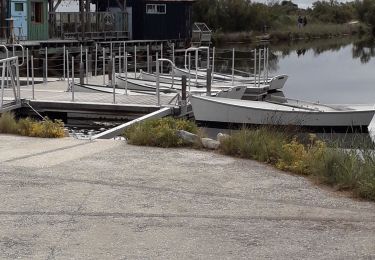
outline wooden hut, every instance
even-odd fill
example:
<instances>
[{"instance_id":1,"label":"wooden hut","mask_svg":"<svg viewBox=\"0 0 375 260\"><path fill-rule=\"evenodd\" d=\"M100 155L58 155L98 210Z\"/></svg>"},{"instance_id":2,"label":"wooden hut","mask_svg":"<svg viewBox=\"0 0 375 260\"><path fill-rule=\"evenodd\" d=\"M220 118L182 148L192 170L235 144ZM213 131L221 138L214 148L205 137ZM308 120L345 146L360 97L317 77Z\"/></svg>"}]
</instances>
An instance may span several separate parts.
<instances>
[{"instance_id":1,"label":"wooden hut","mask_svg":"<svg viewBox=\"0 0 375 260\"><path fill-rule=\"evenodd\" d=\"M13 19L13 32L16 37L21 40L44 40L48 39L48 0L10 0L8 7L8 17ZM8 22L7 27L11 26Z\"/></svg>"},{"instance_id":2,"label":"wooden hut","mask_svg":"<svg viewBox=\"0 0 375 260\"><path fill-rule=\"evenodd\" d=\"M126 0L126 11L128 12L129 22L129 33L134 40L186 40L191 38L192 18L192 5L196 0ZM103 1L97 0L96 4L99 11L109 11L124 10L124 5L119 6L119 1L115 0L109 1Z\"/></svg>"}]
</instances>

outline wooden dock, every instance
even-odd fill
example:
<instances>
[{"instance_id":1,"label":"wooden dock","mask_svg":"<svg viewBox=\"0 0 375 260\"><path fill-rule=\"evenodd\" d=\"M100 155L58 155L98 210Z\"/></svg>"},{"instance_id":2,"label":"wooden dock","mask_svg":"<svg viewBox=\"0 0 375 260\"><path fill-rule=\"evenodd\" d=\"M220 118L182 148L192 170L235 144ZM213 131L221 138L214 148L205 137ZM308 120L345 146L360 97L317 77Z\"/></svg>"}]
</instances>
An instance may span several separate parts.
<instances>
[{"instance_id":1,"label":"wooden dock","mask_svg":"<svg viewBox=\"0 0 375 260\"><path fill-rule=\"evenodd\" d=\"M129 91L127 95L123 94L103 93L97 93L75 92L67 91L68 87L67 81L54 79L55 81L50 80L47 84L36 84L34 87L34 98L31 84L28 86L21 86L21 95L22 104L15 108L21 107L32 112L32 108L41 113L68 113L95 114L100 117L111 116L127 115L131 114L135 117L141 116L158 110L163 107L171 107L173 111L177 112L179 108L177 104L177 94L160 95L160 105L158 105L158 97L153 94L140 94ZM5 99L11 101L13 93L11 89L6 89L4 93ZM89 83L94 84L98 84L102 81L102 77L91 77Z\"/></svg>"}]
</instances>

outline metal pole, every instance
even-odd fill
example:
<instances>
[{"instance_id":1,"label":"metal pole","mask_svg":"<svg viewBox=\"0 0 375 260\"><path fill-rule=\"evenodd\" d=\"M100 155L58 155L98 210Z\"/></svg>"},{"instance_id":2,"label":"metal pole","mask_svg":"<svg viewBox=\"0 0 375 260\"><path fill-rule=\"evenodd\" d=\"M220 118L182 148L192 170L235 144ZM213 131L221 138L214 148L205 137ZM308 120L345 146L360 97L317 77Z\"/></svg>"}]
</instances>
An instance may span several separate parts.
<instances>
[{"instance_id":1,"label":"metal pole","mask_svg":"<svg viewBox=\"0 0 375 260\"><path fill-rule=\"evenodd\" d=\"M261 55L262 49L259 49L259 59L258 63L259 67L258 82L258 86L260 87L260 83L261 79L260 80L261 74Z\"/></svg>"},{"instance_id":2,"label":"metal pole","mask_svg":"<svg viewBox=\"0 0 375 260\"><path fill-rule=\"evenodd\" d=\"M215 62L215 49L216 51L215 47L213 47L213 51L212 62L212 70L211 85L214 77Z\"/></svg>"},{"instance_id":3,"label":"metal pole","mask_svg":"<svg viewBox=\"0 0 375 260\"><path fill-rule=\"evenodd\" d=\"M17 102L20 101L21 97L20 84L19 69L19 60L17 57L16 62L16 78L17 92L17 96L16 100Z\"/></svg>"},{"instance_id":4,"label":"metal pole","mask_svg":"<svg viewBox=\"0 0 375 260\"><path fill-rule=\"evenodd\" d=\"M89 61L88 54L88 50L87 47L85 51L86 63L86 84L90 83L88 82L89 80Z\"/></svg>"},{"instance_id":5,"label":"metal pole","mask_svg":"<svg viewBox=\"0 0 375 260\"><path fill-rule=\"evenodd\" d=\"M162 60L163 56L163 43L161 43L160 48L160 57ZM163 69L162 71L163 67L163 61L160 61L160 63L161 71L158 72L163 73Z\"/></svg>"},{"instance_id":6,"label":"metal pole","mask_svg":"<svg viewBox=\"0 0 375 260\"><path fill-rule=\"evenodd\" d=\"M210 72L212 72L210 68L208 68L207 71L206 86L207 89L206 94L207 96L211 96L211 79L212 73Z\"/></svg>"},{"instance_id":7,"label":"metal pole","mask_svg":"<svg viewBox=\"0 0 375 260\"><path fill-rule=\"evenodd\" d=\"M124 73L126 69L125 64L127 61L125 56L127 55L126 50L126 43L125 40L123 44L124 46Z\"/></svg>"},{"instance_id":8,"label":"metal pole","mask_svg":"<svg viewBox=\"0 0 375 260\"><path fill-rule=\"evenodd\" d=\"M110 57L113 57L113 44L114 43L110 42Z\"/></svg>"},{"instance_id":9,"label":"metal pole","mask_svg":"<svg viewBox=\"0 0 375 260\"><path fill-rule=\"evenodd\" d=\"M72 96L72 100L74 103L74 86L75 82L74 75L74 56L72 56L72 83L71 88Z\"/></svg>"},{"instance_id":10,"label":"metal pole","mask_svg":"<svg viewBox=\"0 0 375 260\"><path fill-rule=\"evenodd\" d=\"M127 83L128 77L128 54L125 49L125 93L127 96L128 92L127 94L128 90L128 81Z\"/></svg>"},{"instance_id":11,"label":"metal pole","mask_svg":"<svg viewBox=\"0 0 375 260\"><path fill-rule=\"evenodd\" d=\"M70 81L69 79L70 75L69 70L69 52L67 49L66 53L67 69L67 90L69 90L70 84L69 86Z\"/></svg>"},{"instance_id":12,"label":"metal pole","mask_svg":"<svg viewBox=\"0 0 375 260\"><path fill-rule=\"evenodd\" d=\"M254 52L254 84L256 84L256 79L257 65L257 50L255 47Z\"/></svg>"},{"instance_id":13,"label":"metal pole","mask_svg":"<svg viewBox=\"0 0 375 260\"><path fill-rule=\"evenodd\" d=\"M48 76L48 47L45 47L45 73L46 79L45 84L47 84Z\"/></svg>"},{"instance_id":14,"label":"metal pole","mask_svg":"<svg viewBox=\"0 0 375 260\"><path fill-rule=\"evenodd\" d=\"M188 69L189 75L188 74L189 78L189 94L191 90L191 53L189 53Z\"/></svg>"},{"instance_id":15,"label":"metal pole","mask_svg":"<svg viewBox=\"0 0 375 260\"><path fill-rule=\"evenodd\" d=\"M134 49L134 78L138 77L137 76L137 47L135 44Z\"/></svg>"},{"instance_id":16,"label":"metal pole","mask_svg":"<svg viewBox=\"0 0 375 260\"><path fill-rule=\"evenodd\" d=\"M265 85L266 83L266 54L267 56L266 51L266 46L264 46L263 53L263 81Z\"/></svg>"},{"instance_id":17,"label":"metal pole","mask_svg":"<svg viewBox=\"0 0 375 260\"><path fill-rule=\"evenodd\" d=\"M96 42L95 47L95 76L97 76L98 59L98 45Z\"/></svg>"},{"instance_id":18,"label":"metal pole","mask_svg":"<svg viewBox=\"0 0 375 260\"><path fill-rule=\"evenodd\" d=\"M197 86L198 80L198 49L194 52L196 52L195 63L196 69L195 67L196 71L195 76L196 84Z\"/></svg>"},{"instance_id":19,"label":"metal pole","mask_svg":"<svg viewBox=\"0 0 375 260\"><path fill-rule=\"evenodd\" d=\"M64 44L63 49L63 79L65 82L66 76L65 72L66 73L65 69L66 71L66 62L65 55L66 51L66 47Z\"/></svg>"},{"instance_id":20,"label":"metal pole","mask_svg":"<svg viewBox=\"0 0 375 260\"><path fill-rule=\"evenodd\" d=\"M103 48L103 85L105 85L105 48Z\"/></svg>"},{"instance_id":21,"label":"metal pole","mask_svg":"<svg viewBox=\"0 0 375 260\"><path fill-rule=\"evenodd\" d=\"M122 57L121 46L119 46L119 72L118 70L119 76L122 76Z\"/></svg>"},{"instance_id":22,"label":"metal pole","mask_svg":"<svg viewBox=\"0 0 375 260\"><path fill-rule=\"evenodd\" d=\"M35 97L34 82L34 58L32 54L31 57L31 69L32 85L32 98L34 101Z\"/></svg>"},{"instance_id":23,"label":"metal pole","mask_svg":"<svg viewBox=\"0 0 375 260\"><path fill-rule=\"evenodd\" d=\"M115 82L115 56L112 60L112 78L111 83L113 90L113 104L117 103L116 102L116 95L115 90L116 92L115 85L116 85Z\"/></svg>"},{"instance_id":24,"label":"metal pole","mask_svg":"<svg viewBox=\"0 0 375 260\"><path fill-rule=\"evenodd\" d=\"M26 66L27 82L27 87L29 87L29 51L27 47L26 50L26 65L28 66Z\"/></svg>"},{"instance_id":25,"label":"metal pole","mask_svg":"<svg viewBox=\"0 0 375 260\"><path fill-rule=\"evenodd\" d=\"M266 69L266 79L268 83L269 71L269 48L267 48L267 53L266 57L267 55L267 59L266 62L267 60Z\"/></svg>"},{"instance_id":26,"label":"metal pole","mask_svg":"<svg viewBox=\"0 0 375 260\"><path fill-rule=\"evenodd\" d=\"M232 62L232 85L234 85L234 67L235 61L234 63L235 57L235 50L233 47Z\"/></svg>"},{"instance_id":27,"label":"metal pole","mask_svg":"<svg viewBox=\"0 0 375 260\"><path fill-rule=\"evenodd\" d=\"M172 61L175 65L175 45L176 44L172 43Z\"/></svg>"},{"instance_id":28,"label":"metal pole","mask_svg":"<svg viewBox=\"0 0 375 260\"><path fill-rule=\"evenodd\" d=\"M150 49L148 44L147 46L147 72L150 73L150 56L149 58L150 54Z\"/></svg>"},{"instance_id":29,"label":"metal pole","mask_svg":"<svg viewBox=\"0 0 375 260\"><path fill-rule=\"evenodd\" d=\"M160 88L159 90L160 85L160 81L159 64L158 53L156 53L156 76L157 74L156 83L156 87L157 101L157 105L160 106Z\"/></svg>"},{"instance_id":30,"label":"metal pole","mask_svg":"<svg viewBox=\"0 0 375 260\"><path fill-rule=\"evenodd\" d=\"M80 62L83 62L83 47L81 43L80 48Z\"/></svg>"}]
</instances>

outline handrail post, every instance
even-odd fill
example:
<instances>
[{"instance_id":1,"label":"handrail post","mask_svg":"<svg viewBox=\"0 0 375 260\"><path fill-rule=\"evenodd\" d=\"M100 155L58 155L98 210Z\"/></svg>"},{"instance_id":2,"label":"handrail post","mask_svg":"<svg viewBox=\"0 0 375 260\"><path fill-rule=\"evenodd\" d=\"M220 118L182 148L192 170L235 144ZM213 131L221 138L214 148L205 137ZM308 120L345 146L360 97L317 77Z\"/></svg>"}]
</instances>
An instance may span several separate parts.
<instances>
[{"instance_id":1,"label":"handrail post","mask_svg":"<svg viewBox=\"0 0 375 260\"><path fill-rule=\"evenodd\" d=\"M147 72L150 73L150 49L148 44L147 47Z\"/></svg>"},{"instance_id":2,"label":"handrail post","mask_svg":"<svg viewBox=\"0 0 375 260\"><path fill-rule=\"evenodd\" d=\"M234 71L235 67L234 69L235 63L235 50L233 47L232 60L232 87L234 84Z\"/></svg>"},{"instance_id":3,"label":"handrail post","mask_svg":"<svg viewBox=\"0 0 375 260\"><path fill-rule=\"evenodd\" d=\"M95 76L97 76L98 59L98 45L96 42L95 47Z\"/></svg>"},{"instance_id":4,"label":"handrail post","mask_svg":"<svg viewBox=\"0 0 375 260\"><path fill-rule=\"evenodd\" d=\"M157 101L157 105L160 106L160 81L159 64L158 53L156 53L156 76L157 74L156 83L156 89Z\"/></svg>"},{"instance_id":5,"label":"handrail post","mask_svg":"<svg viewBox=\"0 0 375 260\"><path fill-rule=\"evenodd\" d=\"M128 95L128 53L126 52L126 48L125 50L125 94Z\"/></svg>"},{"instance_id":6,"label":"handrail post","mask_svg":"<svg viewBox=\"0 0 375 260\"><path fill-rule=\"evenodd\" d=\"M26 66L27 82L27 87L29 87L29 51L27 47L26 52Z\"/></svg>"},{"instance_id":7,"label":"handrail post","mask_svg":"<svg viewBox=\"0 0 375 260\"><path fill-rule=\"evenodd\" d=\"M134 49L134 78L137 78L137 47L135 44Z\"/></svg>"},{"instance_id":8,"label":"handrail post","mask_svg":"<svg viewBox=\"0 0 375 260\"><path fill-rule=\"evenodd\" d=\"M32 84L32 99L35 100L35 91L34 76L34 58L32 54L31 57L31 68ZM69 83L69 80L68 81Z\"/></svg>"},{"instance_id":9,"label":"handrail post","mask_svg":"<svg viewBox=\"0 0 375 260\"><path fill-rule=\"evenodd\" d=\"M259 49L259 54L258 52L259 56L258 61L259 68L258 81L258 85L260 88L260 84L261 78L260 78L261 76L261 55L262 49Z\"/></svg>"},{"instance_id":10,"label":"handrail post","mask_svg":"<svg viewBox=\"0 0 375 260\"><path fill-rule=\"evenodd\" d=\"M72 83L71 87L72 97L72 101L73 103L75 98L74 95L74 87L75 83L74 72L74 56L72 56Z\"/></svg>"},{"instance_id":11,"label":"handrail post","mask_svg":"<svg viewBox=\"0 0 375 260\"><path fill-rule=\"evenodd\" d=\"M216 50L214 46L213 48L213 52L212 61L212 70L211 85L214 77L215 62L215 54Z\"/></svg>"},{"instance_id":12,"label":"handrail post","mask_svg":"<svg viewBox=\"0 0 375 260\"><path fill-rule=\"evenodd\" d=\"M68 78L70 78L69 63L70 62L69 59L69 50L66 50L66 54L67 70L67 75L66 73L67 81L67 89L68 91L70 87L69 83L70 85L70 79Z\"/></svg>"},{"instance_id":13,"label":"handrail post","mask_svg":"<svg viewBox=\"0 0 375 260\"><path fill-rule=\"evenodd\" d=\"M175 63L175 45L176 44L172 43L172 62Z\"/></svg>"},{"instance_id":14,"label":"handrail post","mask_svg":"<svg viewBox=\"0 0 375 260\"><path fill-rule=\"evenodd\" d=\"M105 85L105 49L103 46L103 85Z\"/></svg>"},{"instance_id":15,"label":"handrail post","mask_svg":"<svg viewBox=\"0 0 375 260\"><path fill-rule=\"evenodd\" d=\"M45 84L47 84L48 78L48 47L45 47Z\"/></svg>"},{"instance_id":16,"label":"handrail post","mask_svg":"<svg viewBox=\"0 0 375 260\"><path fill-rule=\"evenodd\" d=\"M88 50L86 47L85 51L86 63L86 84L90 83L88 82L89 80L89 59L88 54Z\"/></svg>"},{"instance_id":17,"label":"handrail post","mask_svg":"<svg viewBox=\"0 0 375 260\"><path fill-rule=\"evenodd\" d=\"M115 76L115 58L116 57L112 58L112 78L111 83L113 90L113 104L116 104L116 94L115 90L116 92Z\"/></svg>"},{"instance_id":18,"label":"handrail post","mask_svg":"<svg viewBox=\"0 0 375 260\"><path fill-rule=\"evenodd\" d=\"M65 75L66 71L65 71L66 69L66 59L65 54L66 50L66 46L64 44L63 49L63 79L65 82L66 78L66 73Z\"/></svg>"},{"instance_id":19,"label":"handrail post","mask_svg":"<svg viewBox=\"0 0 375 260\"><path fill-rule=\"evenodd\" d=\"M17 58L15 62L16 68L16 83L17 93L17 97L16 102L20 101L21 99L20 81L19 72L19 64L18 55Z\"/></svg>"},{"instance_id":20,"label":"handrail post","mask_svg":"<svg viewBox=\"0 0 375 260\"><path fill-rule=\"evenodd\" d=\"M1 93L0 108L4 107L3 106L4 92L4 86L5 76L6 66L6 62L3 62L2 74L1 85Z\"/></svg>"},{"instance_id":21,"label":"handrail post","mask_svg":"<svg viewBox=\"0 0 375 260\"><path fill-rule=\"evenodd\" d=\"M189 94L191 90L191 53L189 53L188 58L189 58L188 65L189 83Z\"/></svg>"}]
</instances>

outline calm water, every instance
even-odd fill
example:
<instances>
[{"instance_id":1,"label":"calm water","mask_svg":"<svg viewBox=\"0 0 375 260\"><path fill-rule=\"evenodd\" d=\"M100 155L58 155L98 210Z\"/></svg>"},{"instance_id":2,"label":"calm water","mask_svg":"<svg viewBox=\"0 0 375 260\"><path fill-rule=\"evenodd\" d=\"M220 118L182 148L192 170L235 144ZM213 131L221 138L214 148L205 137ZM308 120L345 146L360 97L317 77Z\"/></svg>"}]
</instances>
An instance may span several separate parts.
<instances>
[{"instance_id":1,"label":"calm water","mask_svg":"<svg viewBox=\"0 0 375 260\"><path fill-rule=\"evenodd\" d=\"M270 60L270 68L271 74L287 74L289 78L285 86L283 91L287 97L307 100L312 101L318 101L324 103L375 104L375 44L374 40L362 40L347 38L310 42L298 42L294 44L283 46L270 46L272 53ZM251 71L251 65L240 61L236 63L236 68ZM225 46L245 50L248 46L240 46Z\"/></svg>"}]
</instances>

